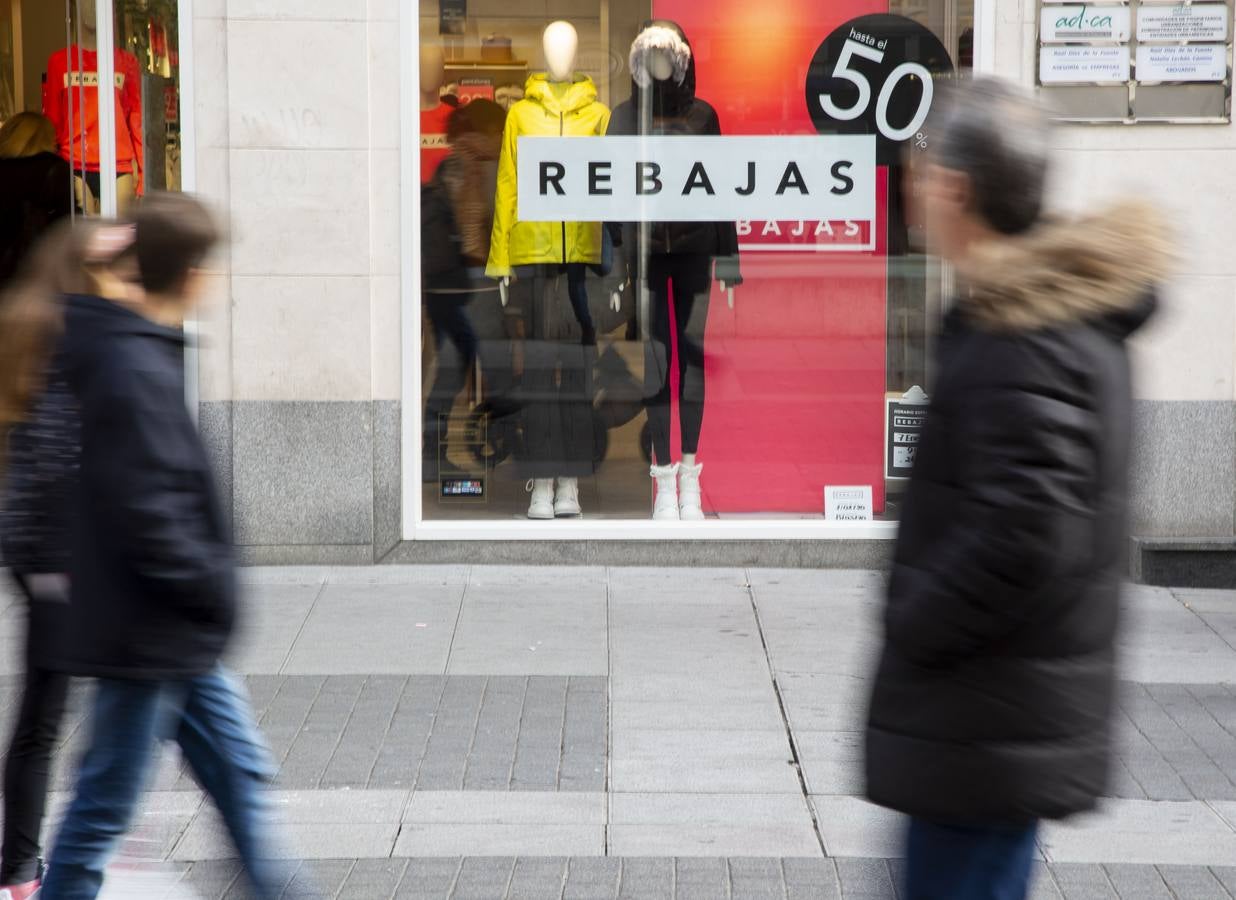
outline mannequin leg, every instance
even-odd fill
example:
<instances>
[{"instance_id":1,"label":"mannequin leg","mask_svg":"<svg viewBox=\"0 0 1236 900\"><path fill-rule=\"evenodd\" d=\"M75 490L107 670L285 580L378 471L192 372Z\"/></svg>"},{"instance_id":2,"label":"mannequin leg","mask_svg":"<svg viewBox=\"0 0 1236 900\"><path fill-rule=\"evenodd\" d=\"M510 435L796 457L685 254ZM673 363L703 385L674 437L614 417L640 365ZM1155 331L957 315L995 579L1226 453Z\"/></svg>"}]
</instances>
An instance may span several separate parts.
<instances>
[{"instance_id":1,"label":"mannequin leg","mask_svg":"<svg viewBox=\"0 0 1236 900\"><path fill-rule=\"evenodd\" d=\"M136 198L136 178L133 174L122 173L117 176L116 186L117 196L117 212L122 215L126 213Z\"/></svg>"},{"instance_id":2,"label":"mannequin leg","mask_svg":"<svg viewBox=\"0 0 1236 900\"><path fill-rule=\"evenodd\" d=\"M686 255L676 258L672 276L673 298L675 313L675 334L678 346L679 388L679 412L682 435L683 462L689 466L694 465L703 421L705 398L705 360L704 345L711 288L710 259L706 256Z\"/></svg>"},{"instance_id":3,"label":"mannequin leg","mask_svg":"<svg viewBox=\"0 0 1236 900\"><path fill-rule=\"evenodd\" d=\"M647 286L650 295L648 339L644 343L645 357L644 396L651 433L655 464L663 466L671 464L670 431L670 368L673 358L669 305L669 284L665 256L654 256L649 260Z\"/></svg>"}]
</instances>

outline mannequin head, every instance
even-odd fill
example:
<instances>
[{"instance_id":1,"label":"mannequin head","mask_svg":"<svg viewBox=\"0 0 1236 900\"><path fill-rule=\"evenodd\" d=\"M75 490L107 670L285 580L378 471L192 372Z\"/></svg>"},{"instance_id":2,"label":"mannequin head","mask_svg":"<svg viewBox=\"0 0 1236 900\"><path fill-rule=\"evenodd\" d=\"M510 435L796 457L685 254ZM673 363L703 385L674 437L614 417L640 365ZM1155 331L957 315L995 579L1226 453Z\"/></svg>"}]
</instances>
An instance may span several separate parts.
<instances>
[{"instance_id":1,"label":"mannequin head","mask_svg":"<svg viewBox=\"0 0 1236 900\"><path fill-rule=\"evenodd\" d=\"M543 37L543 47L550 80L556 82L570 82L573 77L578 44L578 35L576 29L568 22L559 20L552 23L546 28Z\"/></svg>"},{"instance_id":2,"label":"mannequin head","mask_svg":"<svg viewBox=\"0 0 1236 900\"><path fill-rule=\"evenodd\" d=\"M662 48L656 48L649 53L647 61L648 72L655 81L667 81L674 73L674 63L669 51Z\"/></svg>"},{"instance_id":3,"label":"mannequin head","mask_svg":"<svg viewBox=\"0 0 1236 900\"><path fill-rule=\"evenodd\" d=\"M96 30L97 18L97 5L96 0L74 0L74 8L79 11L80 19L80 23L83 31L94 33Z\"/></svg>"},{"instance_id":4,"label":"mannequin head","mask_svg":"<svg viewBox=\"0 0 1236 900\"><path fill-rule=\"evenodd\" d=\"M445 61L443 49L437 44L423 44L420 49L419 84L422 108L435 108L440 102L440 91L445 81Z\"/></svg>"}]
</instances>

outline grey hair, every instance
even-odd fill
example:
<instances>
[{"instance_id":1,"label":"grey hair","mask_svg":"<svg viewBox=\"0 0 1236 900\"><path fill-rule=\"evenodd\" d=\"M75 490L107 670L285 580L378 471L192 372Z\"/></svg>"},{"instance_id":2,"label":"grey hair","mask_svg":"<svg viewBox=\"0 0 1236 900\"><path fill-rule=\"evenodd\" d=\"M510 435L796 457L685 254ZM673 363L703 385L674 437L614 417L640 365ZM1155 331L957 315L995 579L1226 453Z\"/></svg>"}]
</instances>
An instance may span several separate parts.
<instances>
[{"instance_id":1,"label":"grey hair","mask_svg":"<svg viewBox=\"0 0 1236 900\"><path fill-rule=\"evenodd\" d=\"M1050 164L1050 122L1035 97L1013 84L996 78L980 78L942 86L933 109L930 133L932 161L948 169L962 172L970 179L974 212L999 233L1010 235L1026 232L1038 222L1044 210Z\"/></svg>"}]
</instances>

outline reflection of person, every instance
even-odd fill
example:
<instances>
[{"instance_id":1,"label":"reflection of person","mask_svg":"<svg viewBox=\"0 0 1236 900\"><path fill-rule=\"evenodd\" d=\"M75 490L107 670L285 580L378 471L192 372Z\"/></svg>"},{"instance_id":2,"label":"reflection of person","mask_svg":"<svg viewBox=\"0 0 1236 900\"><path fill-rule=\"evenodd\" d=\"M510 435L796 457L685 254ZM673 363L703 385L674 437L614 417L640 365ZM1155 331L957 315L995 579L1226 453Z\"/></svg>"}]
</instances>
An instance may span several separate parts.
<instances>
[{"instance_id":1,"label":"reflection of person","mask_svg":"<svg viewBox=\"0 0 1236 900\"><path fill-rule=\"evenodd\" d=\"M936 96L929 151L913 160L907 192L932 250L954 264L963 287L947 317L936 353L940 367L908 488L884 614L885 640L871 698L866 748L867 793L873 801L909 814L905 896L915 900L1025 897L1039 820L1091 809L1108 784L1114 683L1114 649L1125 548L1131 393L1127 338L1151 316L1168 255L1151 211L1123 207L1075 221L1050 221L1042 215L1051 134L1033 99L1000 82L979 81Z\"/></svg>"},{"instance_id":2,"label":"reflection of person","mask_svg":"<svg viewBox=\"0 0 1236 900\"><path fill-rule=\"evenodd\" d=\"M52 668L55 643L62 635L69 563L70 504L78 462L77 415L60 354L52 351L62 315L57 295L81 292L81 254L86 229L71 231L66 221L44 237L0 301L0 471L5 485L0 510L0 548L27 608L23 690L4 770L3 846L0 850L0 899L25 900L38 888L41 875L40 842L52 757L66 707L69 679ZM67 166L55 156L65 170L60 193L68 195Z\"/></svg>"},{"instance_id":3,"label":"reflection of person","mask_svg":"<svg viewBox=\"0 0 1236 900\"><path fill-rule=\"evenodd\" d=\"M422 222L424 302L433 329L437 351L434 376L425 407L423 481L434 482L445 474L459 474L447 457L447 419L478 353L477 337L467 312L467 305L481 293L495 294L494 283L484 278L484 267L489 254L497 164L506 112L494 102L479 98L453 112L446 126L451 152L439 165L432 179L422 189Z\"/></svg>"},{"instance_id":4,"label":"reflection of person","mask_svg":"<svg viewBox=\"0 0 1236 900\"><path fill-rule=\"evenodd\" d=\"M500 292L523 317L525 326L523 392L524 437L518 459L531 493L528 516L534 520L581 515L578 479L593 472L594 441L591 384L591 351L582 345L581 323L574 310L586 304L586 296L571 295L570 279L578 278L575 290L582 290L584 268L602 263L602 236L599 222L527 222L518 219L518 143L520 136L596 136L604 134L611 112L598 98L592 78L574 71L579 36L572 25L560 20L548 25L542 37L548 72L532 74L527 81L525 98L512 106L505 127L498 176L494 221L487 275L500 280Z\"/></svg>"},{"instance_id":5,"label":"reflection of person","mask_svg":"<svg viewBox=\"0 0 1236 900\"><path fill-rule=\"evenodd\" d=\"M713 273L726 291L741 283L735 223L677 222L653 224L646 230L630 225L623 228L622 245L635 286L647 291L649 303L645 352L645 391L654 456L651 474L657 487L653 516L657 520L703 519L700 480L702 466L696 460L704 413L705 386L704 343ZM665 19L646 22L631 46L632 98L615 108L608 135L720 135L719 119L713 107L695 95L696 78L694 54L686 36L678 25ZM678 401L682 451L681 463L671 461L671 368L675 361L675 344L679 379Z\"/></svg>"},{"instance_id":6,"label":"reflection of person","mask_svg":"<svg viewBox=\"0 0 1236 900\"><path fill-rule=\"evenodd\" d=\"M75 499L66 636L53 663L66 672L98 679L91 714L91 737L81 764L72 802L56 837L41 900L88 900L99 893L107 862L131 822L156 757L157 740L175 740L200 784L214 801L260 898L280 897L285 881L270 847L263 783L273 770L240 685L218 663L233 631L237 605L234 562L205 450L184 402L184 335L179 326L202 282L197 269L219 235L202 205L186 195L157 194L138 206L132 225L100 225L88 248L87 268L93 292L68 298L62 350L68 381L80 410L81 456Z\"/></svg>"},{"instance_id":7,"label":"reflection of person","mask_svg":"<svg viewBox=\"0 0 1236 900\"><path fill-rule=\"evenodd\" d=\"M50 120L38 113L22 112L6 121L0 131L0 289L12 278L37 239L51 224L71 212L70 173L68 164L58 156L55 129Z\"/></svg>"}]
</instances>

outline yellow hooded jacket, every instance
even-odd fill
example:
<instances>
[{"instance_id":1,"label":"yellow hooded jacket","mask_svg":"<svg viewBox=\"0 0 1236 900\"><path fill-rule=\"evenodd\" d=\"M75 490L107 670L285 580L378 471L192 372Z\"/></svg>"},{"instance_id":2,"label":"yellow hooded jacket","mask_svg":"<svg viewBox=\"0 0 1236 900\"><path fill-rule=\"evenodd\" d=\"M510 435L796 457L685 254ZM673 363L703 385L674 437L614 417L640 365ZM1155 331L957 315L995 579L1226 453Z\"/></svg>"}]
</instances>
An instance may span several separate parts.
<instances>
[{"instance_id":1,"label":"yellow hooded jacket","mask_svg":"<svg viewBox=\"0 0 1236 900\"><path fill-rule=\"evenodd\" d=\"M606 132L611 111L599 100L592 78L578 74L572 83L553 83L544 72L528 77L524 98L513 105L507 116L499 164L493 227L486 275L498 279L511 274L512 267L521 265L579 263L594 264L601 261L601 223L567 222L530 222L517 220L517 143L520 136L600 136Z\"/></svg>"}]
</instances>

